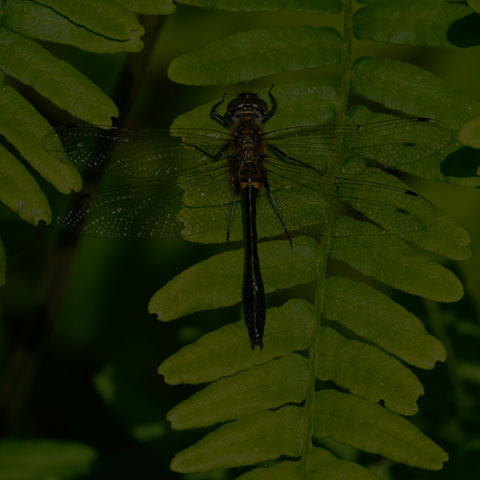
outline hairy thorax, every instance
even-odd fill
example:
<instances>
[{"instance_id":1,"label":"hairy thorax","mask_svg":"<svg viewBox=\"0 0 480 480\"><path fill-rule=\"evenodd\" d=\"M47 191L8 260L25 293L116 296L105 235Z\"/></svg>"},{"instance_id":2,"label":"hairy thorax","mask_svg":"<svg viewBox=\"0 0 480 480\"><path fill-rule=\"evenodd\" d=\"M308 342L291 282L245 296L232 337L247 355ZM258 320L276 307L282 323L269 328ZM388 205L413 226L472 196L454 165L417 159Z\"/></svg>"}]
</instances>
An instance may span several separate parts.
<instances>
[{"instance_id":1,"label":"hairy thorax","mask_svg":"<svg viewBox=\"0 0 480 480\"><path fill-rule=\"evenodd\" d=\"M233 135L230 146L231 152L230 166L231 176L236 190L245 188L248 183L254 184L255 188L259 189L264 180L265 173L263 164L265 147L262 135L261 125L249 119L245 119L232 128Z\"/></svg>"}]
</instances>

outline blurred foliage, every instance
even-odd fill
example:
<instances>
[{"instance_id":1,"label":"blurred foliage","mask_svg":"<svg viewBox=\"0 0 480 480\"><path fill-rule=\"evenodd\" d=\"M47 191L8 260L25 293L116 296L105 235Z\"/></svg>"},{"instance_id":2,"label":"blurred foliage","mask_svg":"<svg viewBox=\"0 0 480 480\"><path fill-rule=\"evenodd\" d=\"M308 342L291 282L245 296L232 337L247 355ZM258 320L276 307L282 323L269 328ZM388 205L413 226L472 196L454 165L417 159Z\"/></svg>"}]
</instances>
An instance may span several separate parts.
<instances>
[{"instance_id":1,"label":"blurred foliage","mask_svg":"<svg viewBox=\"0 0 480 480\"><path fill-rule=\"evenodd\" d=\"M176 325L158 323L147 312L147 304L159 287L194 263L221 251L221 247L189 244L185 242L76 239L54 225L33 227L0 205L1 234L0 253L0 285L5 271L4 244L8 262L7 284L0 290L0 334L2 434L19 439L49 438L48 453L30 442L6 445L1 454L14 447L29 466L36 466L27 456L37 452L44 459L52 455L47 475L65 478L92 466L92 448L96 453L93 469L81 478L169 478L224 479L237 477L243 470L187 475L171 473L169 464L175 453L204 436L196 430L177 434L165 421L167 411L198 390L196 386L168 387L156 373L158 364L179 348L226 323L224 318L240 319L240 309L236 306L189 315ZM221 96L226 87L187 87L167 80L167 67L175 57L244 30L282 25L342 26L338 17L280 10L236 13L177 5L176 13L158 25L146 16L140 22L157 34L150 38L148 66L136 63L141 53L127 57L122 53L106 56L42 41L55 41L77 46L87 41L89 52L110 51L119 40L130 46L120 51L138 50L139 27L130 28L135 19L124 11L106 32L100 15L82 15L89 10L60 11L75 2L3 1L4 26L0 40L13 47L0 59L0 67L7 75L0 97L1 160L0 199L16 196L32 201L9 205L31 224L49 220L48 200L54 212L61 211L69 200L57 194L51 184L64 193L80 186L72 171L56 181L57 169L37 160L45 155L39 144L49 124L70 123L73 119L50 102L84 120L109 123L116 110L101 91L87 109L98 116L88 118L79 114L93 95L85 90L98 84L119 106L121 121L139 127L166 127L182 112ZM432 371L415 370L425 390L414 423L448 452L450 460L442 471L427 472L392 463L379 456L359 452L337 442L321 444L341 459L355 461L384 479L476 479L480 473L479 371L480 311L480 228L478 224L479 191L457 190L430 182L417 182L416 187L460 222L472 236L472 260L446 263L465 284L465 297L456 304L437 304L396 292L393 297L423 321L426 328L444 344L449 361ZM460 90L480 99L478 47L460 49L392 45L354 40L354 54L388 58L421 66ZM325 71L283 72L239 87L258 90L270 84L310 80L337 79L342 72L334 65ZM135 12L172 13L172 2L117 0L118 4ZM50 19L58 12L57 30L19 20L27 8ZM72 448L72 470L55 470L55 462L68 452ZM408 93L415 91L415 84L405 86L404 105L388 107L408 112ZM282 304L286 297L283 292L269 295L269 304ZM207 6L220 2L191 1L177 2ZM439 99L435 119L446 107ZM69 104L54 100L60 91ZM331 460L325 450L319 463ZM459 127L467 119L454 116ZM86 29L77 28L79 22L89 22ZM167 10L153 11L156 3ZM4 172L15 181L6 183ZM72 75L63 85L56 82ZM39 77L31 81L33 68ZM380 9L372 4L373 16ZM343 468L356 468L351 461ZM296 293L306 295L303 286Z\"/></svg>"}]
</instances>

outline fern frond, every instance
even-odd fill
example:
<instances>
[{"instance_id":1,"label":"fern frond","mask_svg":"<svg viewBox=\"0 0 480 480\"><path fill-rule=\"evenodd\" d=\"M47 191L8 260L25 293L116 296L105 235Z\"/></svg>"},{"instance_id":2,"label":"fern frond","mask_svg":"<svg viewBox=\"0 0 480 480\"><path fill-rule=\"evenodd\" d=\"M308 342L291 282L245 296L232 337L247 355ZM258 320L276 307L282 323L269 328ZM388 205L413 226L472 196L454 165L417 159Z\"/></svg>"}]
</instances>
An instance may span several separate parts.
<instances>
[{"instance_id":1,"label":"fern frond","mask_svg":"<svg viewBox=\"0 0 480 480\"><path fill-rule=\"evenodd\" d=\"M125 8L133 12L142 14L153 15L169 15L175 12L175 5L172 0L114 0Z\"/></svg>"},{"instance_id":2,"label":"fern frond","mask_svg":"<svg viewBox=\"0 0 480 480\"><path fill-rule=\"evenodd\" d=\"M395 2L380 0L357 11L354 18L355 30L355 36L360 39L366 39L394 44L423 45L438 47L466 47L480 44L480 37L478 33L480 26L480 17L471 7L459 3L436 0L396 0Z\"/></svg>"},{"instance_id":3,"label":"fern frond","mask_svg":"<svg viewBox=\"0 0 480 480\"><path fill-rule=\"evenodd\" d=\"M176 3L193 6L238 12L253 12L287 10L294 11L318 13L340 13L342 8L342 0L247 0L180 0Z\"/></svg>"},{"instance_id":4,"label":"fern frond","mask_svg":"<svg viewBox=\"0 0 480 480\"><path fill-rule=\"evenodd\" d=\"M464 6L440 6L430 19L444 8L453 14L419 30L429 11L424 8L415 23L416 4L440 5L439 1L371 2L357 13L353 29L346 1L342 83L338 87L315 81L275 86L280 113L269 122L269 129L326 122L361 124L395 118L357 104L347 109L347 96L352 93L398 113L441 120L433 139L439 146L419 160L408 142L395 154L387 141L369 157L377 163L373 165L362 157L340 159L335 172L371 184L389 186L385 190L350 194L351 183L336 181L337 194L374 223L362 221L319 205L327 211L320 243L296 236L292 251L287 241L268 241L258 245L267 293L317 280L313 304L299 298L268 310L264 350L252 353L242 320L204 335L163 362L158 369L168 383L209 384L170 411L167 419L178 429L220 426L172 459L172 469L181 472L199 472L243 466L257 466L239 477L245 480L284 478L375 478L371 472L353 462L339 459L323 448L332 440L415 467L438 470L449 456L405 417L418 412L417 401L424 389L409 365L428 370L447 356L441 343L427 332L418 317L379 291L381 284L434 301L455 302L464 295L460 281L427 251L454 259L468 259L469 236L448 214L426 203L409 208L391 192L408 188L395 174L399 172L436 181L478 186L480 180L474 169L462 168L451 159L464 156L471 162L471 152L458 141L458 131L480 116L480 103L428 72L405 62L365 57L350 64L352 31L358 37L394 42L399 27L413 43L444 44L446 32L469 8ZM331 56L332 48L339 49L340 36L317 37L312 51L289 55L311 35L311 27L288 28L289 36L279 34L283 27L239 33L174 60L168 74L177 82L194 85L215 85L255 79L280 72L334 64L341 55ZM150 302L149 311L165 322L198 311L230 306L240 301L241 250L216 255L187 269L158 291ZM220 0L185 0L180 3L213 8L239 10L292 7L289 1L227 2ZM177 118L172 127L210 128L208 113L214 101ZM329 259L338 261L364 276L349 279L342 267L337 275L327 275L326 266ZM398 12L395 22L378 22L381 8ZM469 144L475 142L479 132L470 123ZM190 222L195 212L181 212L181 221ZM325 46L330 61L317 61ZM231 228L235 238L242 234L240 223ZM224 240L215 234L201 241L216 242ZM413 4L407 13L399 11L406 3ZM266 89L249 87L265 97ZM411 228L399 229L402 222L411 222ZM421 121L414 127L421 138ZM298 7L308 11L308 0ZM302 145L307 159L309 145Z\"/></svg>"},{"instance_id":5,"label":"fern frond","mask_svg":"<svg viewBox=\"0 0 480 480\"><path fill-rule=\"evenodd\" d=\"M47 0L40 3L34 2L7 2L4 15L4 24L7 29L29 38L75 46L84 50L100 53L112 53L124 51L129 51L133 52L141 50L143 46L140 37L145 33L135 14L111 0L100 2L93 0L85 0L81 2L72 2L57 0Z\"/></svg>"},{"instance_id":6,"label":"fern frond","mask_svg":"<svg viewBox=\"0 0 480 480\"><path fill-rule=\"evenodd\" d=\"M213 85L233 83L250 80L288 70L293 71L339 64L341 60L341 48L342 42L340 34L334 29L327 27L289 26L279 26L266 29L257 29L238 33L221 40L212 42L201 50L197 52L188 53L176 58L170 65L168 71L169 78L177 82L198 85ZM251 68L245 69L241 58L248 58Z\"/></svg>"},{"instance_id":7,"label":"fern frond","mask_svg":"<svg viewBox=\"0 0 480 480\"><path fill-rule=\"evenodd\" d=\"M11 153L2 146L0 146L0 165L2 169L2 177L0 177L0 200L11 209L19 214L22 219L36 225L41 221L48 223L51 221L51 211L47 200L44 194L34 179L22 163L15 158Z\"/></svg>"},{"instance_id":8,"label":"fern frond","mask_svg":"<svg viewBox=\"0 0 480 480\"><path fill-rule=\"evenodd\" d=\"M86 122L110 125L112 117L118 116L117 108L111 99L96 85L67 62L58 59L35 40L41 40L70 45L89 51L104 53L127 51L139 51L143 46L140 37L145 33L134 12L172 13L175 9L169 0L159 1L144 0L118 2L111 0L84 0L77 2L58 0L46 0L42 2L4 1L1 8L2 24L0 31L0 133L36 171L62 193L81 190L81 178L73 165L61 164L48 155L42 147L42 139L51 128L48 122L32 105L10 86L5 84L4 74L30 86L61 109ZM22 219L36 225L41 221L49 223L51 219L50 207L42 191L34 179L12 153L0 147L1 180L0 185L0 200L20 215Z\"/></svg>"}]
</instances>

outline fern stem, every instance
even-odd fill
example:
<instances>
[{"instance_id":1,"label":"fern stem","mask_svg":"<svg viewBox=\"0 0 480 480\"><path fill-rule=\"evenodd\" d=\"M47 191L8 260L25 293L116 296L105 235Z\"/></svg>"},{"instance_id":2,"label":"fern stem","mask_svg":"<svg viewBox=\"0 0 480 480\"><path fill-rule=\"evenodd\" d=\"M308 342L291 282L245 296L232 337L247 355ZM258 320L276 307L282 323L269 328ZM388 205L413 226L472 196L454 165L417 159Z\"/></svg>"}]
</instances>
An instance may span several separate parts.
<instances>
[{"instance_id":1,"label":"fern stem","mask_svg":"<svg viewBox=\"0 0 480 480\"><path fill-rule=\"evenodd\" d=\"M315 402L315 383L316 379L315 368L318 362L319 353L317 348L317 343L320 332L324 300L326 274L330 243L329 233L332 227L334 216L331 211L326 211L322 230L327 234L322 238L317 253L317 281L315 289L314 310L314 320L309 351L308 368L309 376L305 404L305 414L304 443L302 451L302 463L303 477L306 478L310 468L310 454L312 450L312 442L314 426ZM336 123L340 125L345 123L351 79L352 49L352 0L344 0L344 7L343 12L344 16L343 35L344 39L343 46L342 76L337 106ZM335 159L333 163L328 165L332 172L336 172L341 168L342 157ZM340 137L339 142L344 141Z\"/></svg>"}]
</instances>

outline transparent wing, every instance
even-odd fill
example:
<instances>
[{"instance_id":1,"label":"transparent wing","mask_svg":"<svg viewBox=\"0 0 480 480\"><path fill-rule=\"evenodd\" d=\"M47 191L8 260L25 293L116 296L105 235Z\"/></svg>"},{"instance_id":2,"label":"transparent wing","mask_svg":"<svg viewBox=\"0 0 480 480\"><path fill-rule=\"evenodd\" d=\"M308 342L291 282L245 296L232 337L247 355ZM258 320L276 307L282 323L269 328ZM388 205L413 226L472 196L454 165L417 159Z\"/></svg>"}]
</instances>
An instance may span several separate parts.
<instances>
[{"instance_id":1,"label":"transparent wing","mask_svg":"<svg viewBox=\"0 0 480 480\"><path fill-rule=\"evenodd\" d=\"M228 212L220 218L212 220L210 205L214 202L216 206L231 204L233 195L230 187L227 164L223 158L227 151L217 160L213 159L230 139L230 133L211 130L189 129L178 129L170 131L141 131L85 125L81 126L59 127L47 134L43 142L44 148L60 161L73 163L80 167L103 172L131 180L81 196L65 215L59 217L59 223L69 230L101 237L175 238L181 236L201 236L205 231L226 230L228 221ZM188 207L192 201L200 213L198 224L187 231L182 223L178 221L176 214L182 206Z\"/></svg>"},{"instance_id":2,"label":"transparent wing","mask_svg":"<svg viewBox=\"0 0 480 480\"><path fill-rule=\"evenodd\" d=\"M215 156L231 138L230 133L213 130L189 129L174 129L166 131L152 130L134 130L85 125L61 126L49 132L43 139L43 148L60 161L73 163L79 167L100 171L113 175L127 177L142 177L146 178L168 176L175 172L180 174L183 170L195 168L203 157Z\"/></svg>"},{"instance_id":3,"label":"transparent wing","mask_svg":"<svg viewBox=\"0 0 480 480\"><path fill-rule=\"evenodd\" d=\"M428 232L428 227L437 221L437 210L431 202L407 188L396 177L372 168L361 174L349 176L335 176L319 172L307 167L278 159L268 161L266 166L268 179L271 191L279 212L290 234L297 232L311 234L321 237L330 235L325 231L320 231L327 214L333 216L344 215L372 222L381 228L379 234L390 233L396 235L408 234L411 241L421 240ZM257 228L259 238L283 236L284 230L265 188L262 188L257 203ZM184 207L178 215L188 232L201 224L204 214L201 208ZM240 207L238 207L233 221L230 239L241 240L243 234ZM211 216L224 219L227 214L222 205L211 204L208 210ZM225 240L225 231L220 230L204 236L203 241L220 242Z\"/></svg>"},{"instance_id":4,"label":"transparent wing","mask_svg":"<svg viewBox=\"0 0 480 480\"><path fill-rule=\"evenodd\" d=\"M421 160L440 152L456 142L454 132L447 126L438 121L417 117L413 118L402 118L360 125L325 125L287 128L264 133L264 138L289 155L303 160L313 164L320 169L325 169L328 159L341 155L358 154L387 166L400 166Z\"/></svg>"},{"instance_id":5,"label":"transparent wing","mask_svg":"<svg viewBox=\"0 0 480 480\"><path fill-rule=\"evenodd\" d=\"M92 236L116 238L128 237L154 239L174 238L182 236L200 237L207 232L222 231L224 239L228 221L228 215L233 196L224 165L215 165L213 169L209 163L197 168L197 174L153 179L128 183L101 189L91 194L84 195L63 215L59 217L59 223L67 229ZM197 213L196 223L186 227L176 216L181 207L194 209ZM192 206L188 203L193 194L205 200ZM186 194L184 189L189 190L191 194Z\"/></svg>"},{"instance_id":6,"label":"transparent wing","mask_svg":"<svg viewBox=\"0 0 480 480\"><path fill-rule=\"evenodd\" d=\"M364 173L348 176L335 176L324 173L311 171L312 169L275 159L268 163L268 176L273 194L288 228L292 225L294 230L320 223L326 214L341 215L351 215L371 221L382 228L383 232L388 232L398 235L417 232L420 239L427 233L427 227L437 221L437 210L430 201L409 189L397 178L376 169L367 169Z\"/></svg>"},{"instance_id":7,"label":"transparent wing","mask_svg":"<svg viewBox=\"0 0 480 480\"><path fill-rule=\"evenodd\" d=\"M115 186L81 198L60 221L66 228L96 236L117 237L168 238L180 236L203 238L207 241L224 241L233 198L227 157L230 152L225 147L231 139L231 133L213 130L177 129L172 133L113 129L107 130L97 127L83 126L79 127L60 127L46 136L44 147L60 160L126 177L145 177L140 181ZM349 214L352 208L386 230L398 234L422 230L436 221L436 211L429 201L406 188L390 176L378 171L371 171L355 176L335 176L327 173L324 160L336 155L359 154L386 163L383 158L394 155L413 162L443 148L452 132L437 122L421 119L399 119L358 126L326 126L289 128L263 134L267 145L265 161L268 180L282 216L291 232L320 223L326 211L333 209L336 214ZM258 203L259 236L272 236L282 234L283 230L266 192L263 188ZM232 227L232 240L242 238L241 216L237 207ZM439 132L445 135L438 139Z\"/></svg>"}]
</instances>

